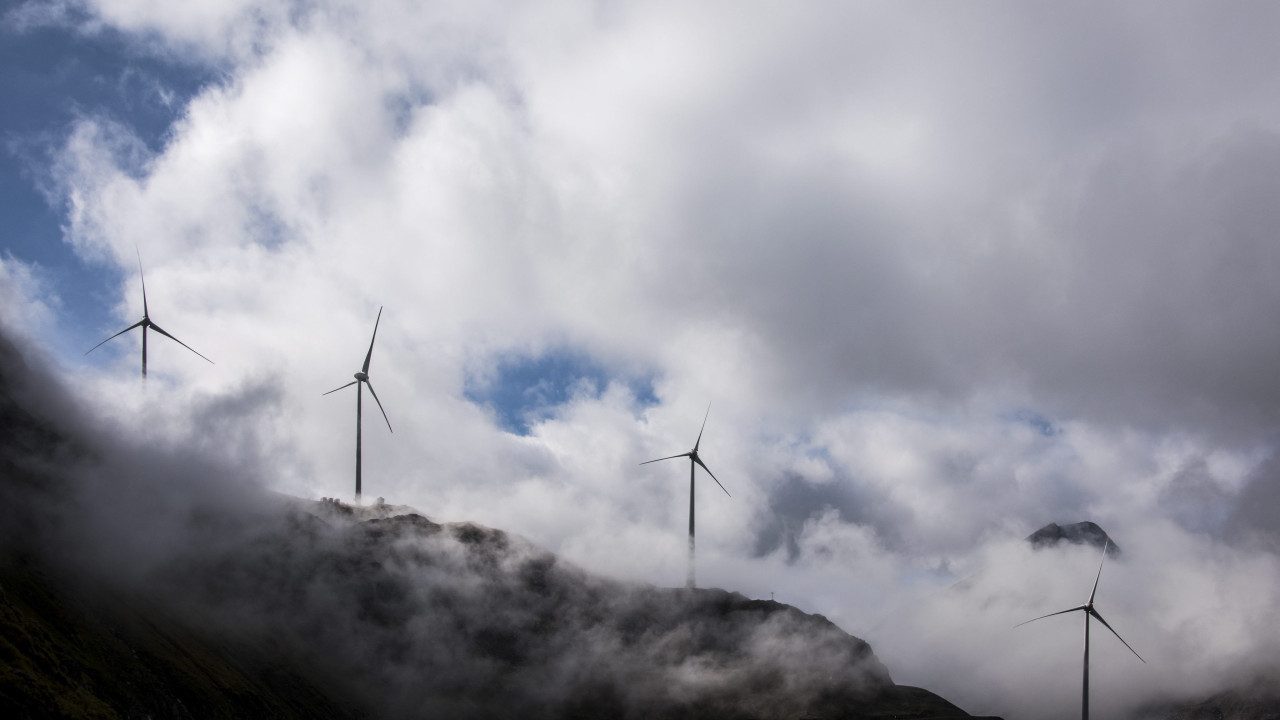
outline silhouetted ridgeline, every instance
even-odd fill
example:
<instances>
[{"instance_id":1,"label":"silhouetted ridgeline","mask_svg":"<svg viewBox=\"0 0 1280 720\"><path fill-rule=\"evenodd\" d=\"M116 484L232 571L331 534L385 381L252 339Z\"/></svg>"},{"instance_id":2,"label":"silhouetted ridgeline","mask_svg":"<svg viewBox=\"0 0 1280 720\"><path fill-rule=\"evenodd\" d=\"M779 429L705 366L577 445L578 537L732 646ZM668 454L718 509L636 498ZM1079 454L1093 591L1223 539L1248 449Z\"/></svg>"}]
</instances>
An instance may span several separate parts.
<instances>
[{"instance_id":1,"label":"silhouetted ridgeline","mask_svg":"<svg viewBox=\"0 0 1280 720\"><path fill-rule=\"evenodd\" d=\"M0 716L8 718L259 718L745 718L968 717L928 691L895 685L868 645L817 615L719 590L663 589L596 578L515 537L471 524L437 524L417 514L388 515L395 508L355 509L333 502L308 502L261 492L204 450L150 447L95 423L0 335L0 657Z\"/></svg>"}]
</instances>

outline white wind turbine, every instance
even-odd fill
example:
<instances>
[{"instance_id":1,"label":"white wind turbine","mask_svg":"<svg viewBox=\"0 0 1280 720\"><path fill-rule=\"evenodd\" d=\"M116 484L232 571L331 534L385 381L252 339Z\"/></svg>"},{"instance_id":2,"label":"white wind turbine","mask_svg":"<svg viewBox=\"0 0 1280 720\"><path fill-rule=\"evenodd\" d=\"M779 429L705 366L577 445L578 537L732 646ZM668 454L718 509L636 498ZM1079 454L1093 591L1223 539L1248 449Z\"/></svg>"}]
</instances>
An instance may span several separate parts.
<instances>
[{"instance_id":1,"label":"white wind turbine","mask_svg":"<svg viewBox=\"0 0 1280 720\"><path fill-rule=\"evenodd\" d=\"M361 447L362 441L361 431L362 425L362 386L367 384L382 413L390 431L394 432L390 426L389 421L372 385L368 375L374 343L382 309L381 306L376 320L372 339L361 370L353 375L355 379L351 382L322 394L327 395L353 385L357 385L357 417L356 442L355 503L360 504L362 490L361 477L362 451Z\"/></svg>"},{"instance_id":2,"label":"white wind turbine","mask_svg":"<svg viewBox=\"0 0 1280 720\"><path fill-rule=\"evenodd\" d=\"M144 313L142 319L132 325L102 341L84 354L87 355L110 340L138 327L142 327L142 343L141 366L143 380L147 375L147 330L151 329L173 340L198 356L213 364L213 361L199 353L153 322L149 317L144 276L139 252L135 249L138 256L138 260L144 305Z\"/></svg>"},{"instance_id":3,"label":"white wind turbine","mask_svg":"<svg viewBox=\"0 0 1280 720\"><path fill-rule=\"evenodd\" d=\"M684 457L690 458L690 488L689 511L688 562L687 588L695 588L695 567L694 562L695 540L695 522L694 499L695 475L696 467L700 466L710 475L726 494L731 496L700 458L699 453L700 440L702 436L709 413L709 405L701 428L693 449L689 452L644 462L641 465L669 459Z\"/></svg>"},{"instance_id":4,"label":"white wind turbine","mask_svg":"<svg viewBox=\"0 0 1280 720\"><path fill-rule=\"evenodd\" d=\"M1144 659L1113 629L1094 607L1094 602L1109 543L1109 536L1104 543L1103 554L1093 588L1087 602L1080 606L1052 613L1018 624L1017 627L1049 617L1079 611L1084 612L1085 623L1084 630L1083 675L1082 700L1082 720L1089 720L1089 662L1090 640L1090 618L1095 618L1117 637L1139 660L1145 663Z\"/></svg>"}]
</instances>

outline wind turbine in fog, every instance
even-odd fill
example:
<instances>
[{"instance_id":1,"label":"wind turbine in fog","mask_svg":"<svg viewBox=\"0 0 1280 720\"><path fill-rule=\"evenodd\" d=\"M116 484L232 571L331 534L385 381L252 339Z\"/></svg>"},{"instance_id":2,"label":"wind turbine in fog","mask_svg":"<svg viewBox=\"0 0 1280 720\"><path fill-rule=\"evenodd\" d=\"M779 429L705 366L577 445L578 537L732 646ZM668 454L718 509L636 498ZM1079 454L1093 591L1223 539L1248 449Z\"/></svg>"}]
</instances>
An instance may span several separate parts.
<instances>
[{"instance_id":1,"label":"wind turbine in fog","mask_svg":"<svg viewBox=\"0 0 1280 720\"><path fill-rule=\"evenodd\" d=\"M703 423L693 449L686 453L657 459L641 463L641 465L656 462L663 460L684 457L690 458L690 490L689 513L688 565L687 588L695 588L694 558L695 540L695 526L694 493L696 466L700 466L712 477L725 493L729 496L728 492L700 458L698 451L701 438L709 412L709 405Z\"/></svg>"},{"instance_id":2,"label":"wind turbine in fog","mask_svg":"<svg viewBox=\"0 0 1280 720\"><path fill-rule=\"evenodd\" d=\"M141 364L144 381L147 374L147 332L149 328L173 340L203 359L213 364L213 362L154 323L149 317L145 287L145 278L143 274L140 254L135 247L138 259L144 304L144 314L141 320L99 343L84 354L87 355L110 340L138 327L142 327L142 357Z\"/></svg>"},{"instance_id":3,"label":"wind turbine in fog","mask_svg":"<svg viewBox=\"0 0 1280 720\"><path fill-rule=\"evenodd\" d=\"M369 349L361 370L353 375L355 380L321 395L327 395L353 385L357 385L357 413L356 446L355 503L359 504L361 497L361 428L362 406L362 384L367 384L384 417L390 431L394 432L391 428L389 421L372 385L368 374L374 343L382 309L380 307Z\"/></svg>"},{"instance_id":4,"label":"wind turbine in fog","mask_svg":"<svg viewBox=\"0 0 1280 720\"><path fill-rule=\"evenodd\" d=\"M1125 641L1119 635L1094 608L1094 603L1103 564L1105 563L1106 552L1109 545L1109 536L1104 543L1103 556L1093 588L1088 600L1084 605L1046 615L1021 623L1016 628L1034 621L1057 615L1078 611L1083 611L1085 615L1084 637L1083 674L1082 707L1082 720L1088 720L1089 714L1089 659L1090 637L1090 617L1095 618L1109 630L1140 660L1145 663L1144 659Z\"/></svg>"}]
</instances>

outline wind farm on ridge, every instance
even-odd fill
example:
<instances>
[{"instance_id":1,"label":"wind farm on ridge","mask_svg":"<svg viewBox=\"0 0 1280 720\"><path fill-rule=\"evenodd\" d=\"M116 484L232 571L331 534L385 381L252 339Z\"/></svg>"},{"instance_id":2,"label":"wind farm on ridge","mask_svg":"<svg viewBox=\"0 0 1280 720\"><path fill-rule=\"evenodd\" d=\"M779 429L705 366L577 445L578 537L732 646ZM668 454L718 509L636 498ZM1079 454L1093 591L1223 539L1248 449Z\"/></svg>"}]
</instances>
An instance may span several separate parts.
<instances>
[{"instance_id":1,"label":"wind farm on ridge","mask_svg":"<svg viewBox=\"0 0 1280 720\"><path fill-rule=\"evenodd\" d=\"M355 385L357 389L354 504L361 505L363 492L362 461L362 389L367 384L390 432L395 433L370 379L370 368L383 308L379 307L370 341L362 366L352 381L321 394L328 395ZM640 465L688 457L690 462L687 571L685 587L691 590L696 588L695 557L695 493L697 468L701 467L727 496L733 497L706 464L700 454L701 441L706 429L710 408L709 403L693 447L684 453L643 461ZM1096 619L1122 642L1128 650L1142 662L1146 662L1093 607L1110 542L1108 536L1102 550L1102 557L1088 601L1080 606L1040 616L1016 625L1017 627L1058 615L1081 611L1085 616L1081 718L1088 720L1090 703L1089 696L1090 619ZM140 321L109 337L89 350L86 355L112 339L138 327L143 329L142 352L142 376L146 378L146 332L148 328L156 330L208 362L213 362L158 326L150 319L147 307L145 280L141 280L145 315ZM140 281L142 277L140 252L138 259Z\"/></svg>"}]
</instances>

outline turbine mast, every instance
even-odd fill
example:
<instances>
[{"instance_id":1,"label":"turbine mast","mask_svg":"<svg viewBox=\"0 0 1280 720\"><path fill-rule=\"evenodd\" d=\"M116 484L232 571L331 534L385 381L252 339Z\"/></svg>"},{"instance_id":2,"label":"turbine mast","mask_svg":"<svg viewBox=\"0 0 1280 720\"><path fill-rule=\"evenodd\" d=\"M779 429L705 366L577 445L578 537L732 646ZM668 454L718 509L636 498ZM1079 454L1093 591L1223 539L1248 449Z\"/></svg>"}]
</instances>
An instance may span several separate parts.
<instances>
[{"instance_id":1,"label":"turbine mast","mask_svg":"<svg viewBox=\"0 0 1280 720\"><path fill-rule=\"evenodd\" d=\"M1082 711L1082 720L1088 720L1089 716L1089 655L1090 633L1090 613L1086 610L1085 615L1083 666Z\"/></svg>"},{"instance_id":2,"label":"turbine mast","mask_svg":"<svg viewBox=\"0 0 1280 720\"><path fill-rule=\"evenodd\" d=\"M141 323L142 329L142 376L145 383L147 375L147 331L150 324L145 285L145 276L140 257L140 251L135 244L135 252L138 260L144 305L144 317Z\"/></svg>"},{"instance_id":3,"label":"turbine mast","mask_svg":"<svg viewBox=\"0 0 1280 720\"><path fill-rule=\"evenodd\" d=\"M362 489L361 478L362 452L362 383L357 382L357 410L356 455L355 482L355 504L360 506Z\"/></svg>"},{"instance_id":4,"label":"turbine mast","mask_svg":"<svg viewBox=\"0 0 1280 720\"><path fill-rule=\"evenodd\" d=\"M1109 544L1109 538L1107 538L1095 582L1088 601L1083 605L1065 610L1052 613L1021 623L1017 627L1049 617L1070 613L1077 611L1083 611L1085 616L1082 685L1082 720L1089 720L1089 674L1090 628L1091 616L1097 617L1104 626L1142 662L1146 662L1110 625L1094 608L1093 604L1099 584L1101 571Z\"/></svg>"},{"instance_id":5,"label":"turbine mast","mask_svg":"<svg viewBox=\"0 0 1280 720\"><path fill-rule=\"evenodd\" d=\"M704 420L693 449L688 452L647 461L640 463L640 465L648 464L687 456L690 460L689 530L688 541L688 566L686 584L686 589L692 589L696 587L695 574L695 483L697 466L701 466L728 496L729 493L700 458L698 454L702 433L705 428L707 415L704 415Z\"/></svg>"},{"instance_id":6,"label":"turbine mast","mask_svg":"<svg viewBox=\"0 0 1280 720\"><path fill-rule=\"evenodd\" d=\"M695 586L695 513L694 496L696 464L691 457L690 470L689 526L687 588L692 590Z\"/></svg>"}]
</instances>

